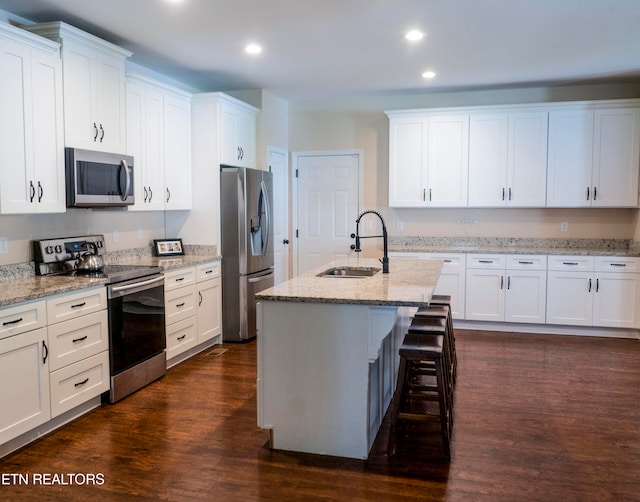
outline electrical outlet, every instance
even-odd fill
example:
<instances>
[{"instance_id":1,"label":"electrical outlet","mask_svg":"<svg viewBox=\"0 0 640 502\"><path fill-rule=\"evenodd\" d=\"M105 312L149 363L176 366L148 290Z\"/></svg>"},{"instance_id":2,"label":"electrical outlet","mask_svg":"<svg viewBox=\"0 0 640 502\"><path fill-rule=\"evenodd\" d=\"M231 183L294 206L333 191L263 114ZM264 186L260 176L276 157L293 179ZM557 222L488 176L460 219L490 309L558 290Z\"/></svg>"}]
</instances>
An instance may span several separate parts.
<instances>
[{"instance_id":1,"label":"electrical outlet","mask_svg":"<svg viewBox=\"0 0 640 502\"><path fill-rule=\"evenodd\" d=\"M6 236L0 236L0 254L4 254L8 253L8 240Z\"/></svg>"},{"instance_id":2,"label":"electrical outlet","mask_svg":"<svg viewBox=\"0 0 640 502\"><path fill-rule=\"evenodd\" d=\"M396 225L397 230L403 230L404 224L405 223L401 220L397 220Z\"/></svg>"},{"instance_id":3,"label":"electrical outlet","mask_svg":"<svg viewBox=\"0 0 640 502\"><path fill-rule=\"evenodd\" d=\"M119 238L119 234L117 229L113 229L112 233L113 239L114 242L118 242Z\"/></svg>"},{"instance_id":4,"label":"electrical outlet","mask_svg":"<svg viewBox=\"0 0 640 502\"><path fill-rule=\"evenodd\" d=\"M568 222L561 222L560 225L560 231L563 232L568 232Z\"/></svg>"},{"instance_id":5,"label":"electrical outlet","mask_svg":"<svg viewBox=\"0 0 640 502\"><path fill-rule=\"evenodd\" d=\"M461 219L456 221L459 224L476 224L477 222L477 220L473 219Z\"/></svg>"},{"instance_id":6,"label":"electrical outlet","mask_svg":"<svg viewBox=\"0 0 640 502\"><path fill-rule=\"evenodd\" d=\"M373 229L373 225L372 221L368 220L365 223L365 230L370 231Z\"/></svg>"},{"instance_id":7,"label":"electrical outlet","mask_svg":"<svg viewBox=\"0 0 640 502\"><path fill-rule=\"evenodd\" d=\"M144 235L143 229L144 228L140 227L138 229L138 239L141 240L143 239Z\"/></svg>"}]
</instances>

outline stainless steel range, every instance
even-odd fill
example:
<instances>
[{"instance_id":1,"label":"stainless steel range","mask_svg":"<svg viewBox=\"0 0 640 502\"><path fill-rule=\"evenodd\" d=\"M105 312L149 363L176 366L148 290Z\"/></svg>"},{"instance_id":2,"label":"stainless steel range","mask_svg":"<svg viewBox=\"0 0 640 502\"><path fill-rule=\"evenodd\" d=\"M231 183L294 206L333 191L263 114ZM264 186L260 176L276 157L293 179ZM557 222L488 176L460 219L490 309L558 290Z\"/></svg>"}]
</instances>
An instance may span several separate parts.
<instances>
[{"instance_id":1,"label":"stainless steel range","mask_svg":"<svg viewBox=\"0 0 640 502\"><path fill-rule=\"evenodd\" d=\"M99 235L39 240L32 242L37 275L67 275L104 277L106 281L108 304L111 386L109 401L113 403L166 374L166 345L164 291L164 278L161 267L155 266L104 264L105 245L103 236Z\"/></svg>"}]
</instances>

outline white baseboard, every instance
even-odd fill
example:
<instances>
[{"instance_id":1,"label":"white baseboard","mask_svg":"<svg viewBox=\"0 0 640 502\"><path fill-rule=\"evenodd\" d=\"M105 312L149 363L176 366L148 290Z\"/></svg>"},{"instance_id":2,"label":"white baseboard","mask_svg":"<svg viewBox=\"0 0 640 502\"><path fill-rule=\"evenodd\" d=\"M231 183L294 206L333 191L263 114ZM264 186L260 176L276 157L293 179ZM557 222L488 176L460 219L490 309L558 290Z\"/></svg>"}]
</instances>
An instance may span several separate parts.
<instances>
[{"instance_id":1,"label":"white baseboard","mask_svg":"<svg viewBox=\"0 0 640 502\"><path fill-rule=\"evenodd\" d=\"M454 328L474 330L529 333L567 335L618 338L640 339L640 330L633 329L617 328L567 326L540 324L502 323L482 321L475 321L459 320L453 319Z\"/></svg>"}]
</instances>

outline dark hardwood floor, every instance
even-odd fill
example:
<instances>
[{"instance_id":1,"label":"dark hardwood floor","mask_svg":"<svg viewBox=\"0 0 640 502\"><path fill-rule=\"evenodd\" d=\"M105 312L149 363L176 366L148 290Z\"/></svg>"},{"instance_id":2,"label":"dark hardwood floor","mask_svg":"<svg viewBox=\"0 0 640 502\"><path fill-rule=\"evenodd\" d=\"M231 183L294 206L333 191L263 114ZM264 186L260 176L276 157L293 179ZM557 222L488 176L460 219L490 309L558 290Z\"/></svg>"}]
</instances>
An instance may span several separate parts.
<instances>
[{"instance_id":1,"label":"dark hardwood floor","mask_svg":"<svg viewBox=\"0 0 640 502\"><path fill-rule=\"evenodd\" d=\"M503 333L457 330L458 378L455 397L455 418L451 463L441 461L439 435L421 442L419 449L413 441L401 440L397 456L385 457L388 423L384 424L368 461L359 461L267 450L268 433L256 427L256 342L240 345L224 344L225 352L216 356L207 351L172 369L160 380L118 403L101 408L12 455L0 460L0 475L28 473L30 484L0 483L0 501L196 501L313 500L384 501L403 500L438 501L640 501L640 341L633 340ZM60 474L63 482L76 481L80 484L33 485L34 474ZM82 484L90 473L103 476L103 484Z\"/></svg>"}]
</instances>

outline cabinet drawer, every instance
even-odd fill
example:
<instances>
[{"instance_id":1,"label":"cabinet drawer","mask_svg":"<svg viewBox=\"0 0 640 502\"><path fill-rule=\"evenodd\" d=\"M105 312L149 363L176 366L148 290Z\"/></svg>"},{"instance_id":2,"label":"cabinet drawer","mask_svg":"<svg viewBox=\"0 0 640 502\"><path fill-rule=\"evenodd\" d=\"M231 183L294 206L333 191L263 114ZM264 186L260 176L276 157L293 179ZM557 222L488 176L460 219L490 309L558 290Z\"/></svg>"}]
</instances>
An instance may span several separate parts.
<instances>
[{"instance_id":1,"label":"cabinet drawer","mask_svg":"<svg viewBox=\"0 0 640 502\"><path fill-rule=\"evenodd\" d=\"M610 256L606 257L595 257L595 271L600 272L613 272L632 273L636 273L639 271L638 266L638 258L632 257L621 257Z\"/></svg>"},{"instance_id":2,"label":"cabinet drawer","mask_svg":"<svg viewBox=\"0 0 640 502\"><path fill-rule=\"evenodd\" d=\"M576 271L593 271L594 267L594 257L586 256L555 255L554 255L548 257L548 270L567 271L571 270Z\"/></svg>"},{"instance_id":3,"label":"cabinet drawer","mask_svg":"<svg viewBox=\"0 0 640 502\"><path fill-rule=\"evenodd\" d=\"M27 302L0 309L0 339L22 333L45 326L46 324L46 300L38 300L40 301Z\"/></svg>"},{"instance_id":4,"label":"cabinet drawer","mask_svg":"<svg viewBox=\"0 0 640 502\"><path fill-rule=\"evenodd\" d=\"M55 417L109 390L110 386L109 363L109 354L107 350L53 372L50 375L51 415Z\"/></svg>"},{"instance_id":5,"label":"cabinet drawer","mask_svg":"<svg viewBox=\"0 0 640 502\"><path fill-rule=\"evenodd\" d=\"M106 296L106 289L103 285L102 287L66 294L54 296L47 300L47 319L49 325L75 318L84 315L101 310L106 309L107 305Z\"/></svg>"},{"instance_id":6,"label":"cabinet drawer","mask_svg":"<svg viewBox=\"0 0 640 502\"><path fill-rule=\"evenodd\" d=\"M194 284L197 282L196 275L196 267L190 267L188 268L184 268L165 273L165 292L171 291L180 288Z\"/></svg>"},{"instance_id":7,"label":"cabinet drawer","mask_svg":"<svg viewBox=\"0 0 640 502\"><path fill-rule=\"evenodd\" d=\"M461 253L459 254L433 254L429 253L424 256L428 259L441 260L444 262L443 269L464 269L466 261L465 259L465 255Z\"/></svg>"},{"instance_id":8,"label":"cabinet drawer","mask_svg":"<svg viewBox=\"0 0 640 502\"><path fill-rule=\"evenodd\" d=\"M475 268L498 269L504 269L506 262L506 255L487 255L471 254L467 256L467 268Z\"/></svg>"},{"instance_id":9,"label":"cabinet drawer","mask_svg":"<svg viewBox=\"0 0 640 502\"><path fill-rule=\"evenodd\" d=\"M547 255L510 255L507 259L507 269L512 270L547 270Z\"/></svg>"},{"instance_id":10,"label":"cabinet drawer","mask_svg":"<svg viewBox=\"0 0 640 502\"><path fill-rule=\"evenodd\" d=\"M166 326L187 318L196 315L196 285L177 289L165 293L165 306Z\"/></svg>"},{"instance_id":11,"label":"cabinet drawer","mask_svg":"<svg viewBox=\"0 0 640 502\"><path fill-rule=\"evenodd\" d=\"M48 328L48 333L50 353L49 363L51 372L108 349L108 317L106 309L98 312L53 325Z\"/></svg>"},{"instance_id":12,"label":"cabinet drawer","mask_svg":"<svg viewBox=\"0 0 640 502\"><path fill-rule=\"evenodd\" d=\"M195 346L197 342L197 319L193 317L174 323L167 328L167 360Z\"/></svg>"},{"instance_id":13,"label":"cabinet drawer","mask_svg":"<svg viewBox=\"0 0 640 502\"><path fill-rule=\"evenodd\" d=\"M198 265L197 268L197 281L199 282L210 279L220 277L221 269L221 265L219 261Z\"/></svg>"}]
</instances>

